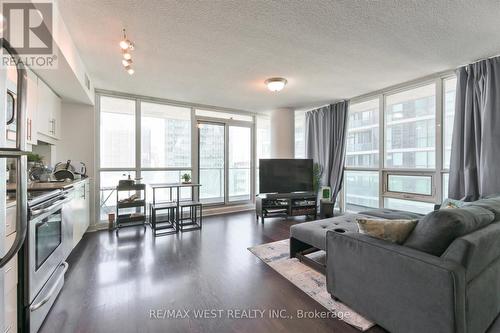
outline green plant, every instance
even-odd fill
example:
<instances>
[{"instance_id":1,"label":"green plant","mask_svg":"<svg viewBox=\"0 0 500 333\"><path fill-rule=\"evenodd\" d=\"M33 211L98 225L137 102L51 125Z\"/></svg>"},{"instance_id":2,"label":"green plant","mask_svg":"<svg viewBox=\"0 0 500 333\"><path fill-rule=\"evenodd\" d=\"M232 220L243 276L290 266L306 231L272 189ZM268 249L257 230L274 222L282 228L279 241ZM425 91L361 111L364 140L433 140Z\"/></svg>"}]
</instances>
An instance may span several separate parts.
<instances>
[{"instance_id":1,"label":"green plant","mask_svg":"<svg viewBox=\"0 0 500 333\"><path fill-rule=\"evenodd\" d=\"M28 153L27 156L28 162L33 162L38 163L42 162L43 158L43 157L37 154L33 153Z\"/></svg>"},{"instance_id":2,"label":"green plant","mask_svg":"<svg viewBox=\"0 0 500 333\"><path fill-rule=\"evenodd\" d=\"M186 173L182 175L181 178L183 181L187 183L190 182L191 178L191 175L188 173Z\"/></svg>"},{"instance_id":3,"label":"green plant","mask_svg":"<svg viewBox=\"0 0 500 333\"><path fill-rule=\"evenodd\" d=\"M321 185L321 179L323 172L323 167L318 163L314 163L313 168L313 190L316 194L319 190Z\"/></svg>"}]
</instances>

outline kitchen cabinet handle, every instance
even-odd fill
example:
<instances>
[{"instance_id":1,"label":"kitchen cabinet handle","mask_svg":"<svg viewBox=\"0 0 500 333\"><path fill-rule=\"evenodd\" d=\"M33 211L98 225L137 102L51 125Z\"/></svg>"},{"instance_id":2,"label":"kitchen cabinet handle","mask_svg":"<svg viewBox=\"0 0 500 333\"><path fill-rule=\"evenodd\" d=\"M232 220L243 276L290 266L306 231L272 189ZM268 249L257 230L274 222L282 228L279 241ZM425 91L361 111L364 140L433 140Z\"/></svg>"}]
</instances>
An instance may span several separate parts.
<instances>
[{"instance_id":1,"label":"kitchen cabinet handle","mask_svg":"<svg viewBox=\"0 0 500 333\"><path fill-rule=\"evenodd\" d=\"M31 142L32 136L32 132L31 127L32 129L32 123L31 119L28 119L28 138Z\"/></svg>"},{"instance_id":2,"label":"kitchen cabinet handle","mask_svg":"<svg viewBox=\"0 0 500 333\"><path fill-rule=\"evenodd\" d=\"M62 273L49 291L47 295L44 299L37 303L29 307L31 312L35 311L41 307L49 301L52 297L56 291L58 285L62 278L64 280L64 276L69 266L68 262L63 262L59 265L64 267Z\"/></svg>"},{"instance_id":3,"label":"kitchen cabinet handle","mask_svg":"<svg viewBox=\"0 0 500 333\"><path fill-rule=\"evenodd\" d=\"M56 132L55 128L56 128L55 124L56 120L53 118L48 122L51 124L51 128L49 132L54 135L56 134Z\"/></svg>"}]
</instances>

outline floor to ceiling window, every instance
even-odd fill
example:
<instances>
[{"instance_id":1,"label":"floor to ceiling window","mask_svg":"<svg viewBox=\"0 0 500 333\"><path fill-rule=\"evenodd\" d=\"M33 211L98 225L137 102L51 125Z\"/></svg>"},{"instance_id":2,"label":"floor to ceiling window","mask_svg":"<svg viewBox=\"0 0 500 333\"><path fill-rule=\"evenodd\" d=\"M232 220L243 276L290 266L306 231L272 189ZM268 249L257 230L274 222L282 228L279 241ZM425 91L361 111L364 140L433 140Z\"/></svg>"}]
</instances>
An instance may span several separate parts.
<instances>
[{"instance_id":1,"label":"floor to ceiling window","mask_svg":"<svg viewBox=\"0 0 500 333\"><path fill-rule=\"evenodd\" d=\"M348 129L346 141L346 168L350 170L345 172L344 183L344 200L346 210L353 211L359 211L366 209L379 207L379 197L380 193L379 184L379 175L378 171L379 165L379 99L376 98L350 105L349 110Z\"/></svg>"},{"instance_id":2,"label":"floor to ceiling window","mask_svg":"<svg viewBox=\"0 0 500 333\"><path fill-rule=\"evenodd\" d=\"M140 101L140 122L141 128L140 141L141 145L140 174L143 182L147 184L164 183L176 183L181 181L181 176L186 173L191 174L191 126L191 108L187 107L183 107ZM170 194L167 195L166 190L160 191L154 195L158 195L159 200L169 200ZM190 195L190 188L182 188L180 194L181 198L188 198ZM148 201L152 199L152 191L150 187L147 187L147 195ZM173 195L176 195L175 190Z\"/></svg>"},{"instance_id":3,"label":"floor to ceiling window","mask_svg":"<svg viewBox=\"0 0 500 333\"><path fill-rule=\"evenodd\" d=\"M203 185L200 189L200 199L205 203L224 203L225 199L225 125L220 123L198 122L199 134L199 182Z\"/></svg>"},{"instance_id":4,"label":"floor to ceiling window","mask_svg":"<svg viewBox=\"0 0 500 333\"><path fill-rule=\"evenodd\" d=\"M219 204L224 203L247 202L252 201L252 196L255 192L253 163L254 159L253 147L254 137L254 117L244 115L197 109L195 113L198 125L199 147L198 159L199 171L199 179L201 186L200 199L207 204Z\"/></svg>"},{"instance_id":5,"label":"floor to ceiling window","mask_svg":"<svg viewBox=\"0 0 500 333\"><path fill-rule=\"evenodd\" d=\"M129 176L133 179L136 177L136 146L135 142L136 122L135 100L117 98L102 96L100 100L100 167L99 179L100 187L100 220L106 220L108 214L115 212L116 200L116 195L114 190L119 180Z\"/></svg>"},{"instance_id":6,"label":"floor to ceiling window","mask_svg":"<svg viewBox=\"0 0 500 333\"><path fill-rule=\"evenodd\" d=\"M270 121L270 117L263 115L258 115L256 118L256 159L255 163L256 167L255 178L256 178L255 185L255 193L258 194L259 192L259 159L266 159L271 157L271 144Z\"/></svg>"},{"instance_id":7,"label":"floor to ceiling window","mask_svg":"<svg viewBox=\"0 0 500 333\"><path fill-rule=\"evenodd\" d=\"M229 201L241 201L250 200L251 190L251 170L252 150L251 140L252 136L250 127L235 126L229 125L228 142L228 175L229 197Z\"/></svg>"},{"instance_id":8,"label":"floor to ceiling window","mask_svg":"<svg viewBox=\"0 0 500 333\"><path fill-rule=\"evenodd\" d=\"M443 169L442 178L443 188L442 199L447 198L448 194L448 189L449 173L451 152L453 128L455 109L455 100L457 80L456 77L451 77L443 81L444 96L443 107L443 150L444 154L443 159Z\"/></svg>"},{"instance_id":9,"label":"floor to ceiling window","mask_svg":"<svg viewBox=\"0 0 500 333\"><path fill-rule=\"evenodd\" d=\"M305 136L306 122L305 117L306 111L299 110L301 111L295 111L294 116L294 141L295 139L294 146L294 152L295 158L306 158L306 150L305 143L306 139Z\"/></svg>"},{"instance_id":10,"label":"floor to ceiling window","mask_svg":"<svg viewBox=\"0 0 500 333\"><path fill-rule=\"evenodd\" d=\"M447 196L447 186L454 106L456 77L441 77L406 88L405 87L350 102L346 152L346 166L344 188L345 210L356 211L379 207L384 207L424 213L433 209L433 205Z\"/></svg>"},{"instance_id":11,"label":"floor to ceiling window","mask_svg":"<svg viewBox=\"0 0 500 333\"><path fill-rule=\"evenodd\" d=\"M116 212L116 194L115 189L119 180L127 178L138 179L148 185L156 183L179 183L183 174L190 174L193 180L202 184L199 195L202 201L209 204L232 204L252 201L255 190L255 165L254 136L255 115L236 112L197 109L193 106L181 103L175 105L170 101L120 94L98 92L99 128L99 192L100 198L99 217L101 221L108 220L108 214ZM156 190L156 200L170 200L170 192L167 190ZM190 189L184 188L180 192L181 199L188 199L191 195ZM146 198L148 202L152 200L152 188L147 185ZM267 151L266 142L265 138L261 148Z\"/></svg>"},{"instance_id":12,"label":"floor to ceiling window","mask_svg":"<svg viewBox=\"0 0 500 333\"><path fill-rule=\"evenodd\" d=\"M115 212L116 198L115 189L119 180L129 176L146 184L161 183L178 183L186 172L192 176L193 181L201 181L200 199L207 203L226 204L252 200L254 173L253 130L254 118L253 114L230 113L223 111L197 110L192 106L182 104L174 105L170 102L142 97L103 93L98 92L99 128L99 186L100 204L99 213L101 221L107 220L109 214ZM170 200L170 193L166 190L157 190L156 200ZM181 199L188 199L192 193L186 188L181 190ZM152 189L147 185L147 202L152 200ZM211 120L201 124L196 130L197 120Z\"/></svg>"}]
</instances>

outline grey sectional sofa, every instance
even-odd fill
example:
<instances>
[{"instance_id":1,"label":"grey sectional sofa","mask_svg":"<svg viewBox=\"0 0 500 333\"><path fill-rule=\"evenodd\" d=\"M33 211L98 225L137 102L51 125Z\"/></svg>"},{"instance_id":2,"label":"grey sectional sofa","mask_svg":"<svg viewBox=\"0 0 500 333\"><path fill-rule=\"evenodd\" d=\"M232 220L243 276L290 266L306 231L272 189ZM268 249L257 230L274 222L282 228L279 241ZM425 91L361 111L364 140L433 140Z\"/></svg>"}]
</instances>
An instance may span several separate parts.
<instances>
[{"instance_id":1,"label":"grey sectional sofa","mask_svg":"<svg viewBox=\"0 0 500 333\"><path fill-rule=\"evenodd\" d=\"M356 218L369 218L398 219L421 219L423 215L414 213L388 209L376 209L356 214L346 214L330 218L298 224L291 227L290 232L290 256L294 257L303 252L317 249L326 251L327 246L326 242L327 236L327 232L336 229L352 232L358 232L358 228L356 222Z\"/></svg>"},{"instance_id":2,"label":"grey sectional sofa","mask_svg":"<svg viewBox=\"0 0 500 333\"><path fill-rule=\"evenodd\" d=\"M394 244L349 230L343 233L329 230L326 237L327 263L327 288L331 295L391 332L413 333L430 332L457 333L481 333L499 326L493 323L500 313L500 198L492 198L469 203L465 207L432 212L421 219L403 246Z\"/></svg>"}]
</instances>

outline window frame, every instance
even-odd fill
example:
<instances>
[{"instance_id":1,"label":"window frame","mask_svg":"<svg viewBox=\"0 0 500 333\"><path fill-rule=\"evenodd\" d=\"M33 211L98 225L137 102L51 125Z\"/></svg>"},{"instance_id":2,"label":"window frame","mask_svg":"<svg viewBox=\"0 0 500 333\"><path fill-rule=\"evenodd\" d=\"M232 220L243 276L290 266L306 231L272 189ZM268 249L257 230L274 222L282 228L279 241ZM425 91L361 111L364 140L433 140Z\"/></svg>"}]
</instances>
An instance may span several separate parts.
<instances>
[{"instance_id":1,"label":"window frame","mask_svg":"<svg viewBox=\"0 0 500 333\"><path fill-rule=\"evenodd\" d=\"M96 89L95 94L95 105L96 115L94 118L94 123L96 131L95 136L96 142L94 155L96 175L94 191L96 198L100 198L101 190L101 172L135 172L136 178L142 178L142 172L153 171L190 171L194 183L199 182L198 161L198 133L197 122L200 117L196 117L196 110L199 109L223 113L236 114L244 116L251 116L253 120L252 122L238 120L224 119L229 123L251 127L251 150L251 189L250 200L246 201L232 201L214 205L215 206L231 206L252 203L255 201L255 142L255 120L256 114L248 111L183 102L146 96L123 93L112 91ZM178 107L190 108L191 132L191 167L142 167L141 152L142 126L141 122L142 118L141 105L142 102ZM127 168L113 168L101 167L100 154L100 150L101 139L100 135L101 125L101 112L100 101L101 97L106 97L130 100L135 101L135 166ZM94 203L94 214L97 224L102 223L101 216L101 201L96 199ZM205 118L205 120L215 120L221 123L221 119L211 118ZM195 195L198 195L197 190ZM227 177L225 181L227 184Z\"/></svg>"},{"instance_id":2,"label":"window frame","mask_svg":"<svg viewBox=\"0 0 500 333\"><path fill-rule=\"evenodd\" d=\"M443 164L444 160L444 132L443 128L444 120L444 106L445 100L444 81L456 76L454 72L447 71L428 77L398 85L351 99L350 105L356 104L378 99L379 103L379 117L378 121L379 157L377 167L361 167L345 166L344 171L355 171L378 172L379 176L379 208L385 208L385 198L390 198L423 202L439 204L443 199L443 175L449 173L449 169L445 169ZM410 168L385 168L386 152L385 142L386 136L385 108L387 96L425 86L431 84L435 84L435 168L428 169ZM425 195L412 193L388 191L388 177L392 175L415 176L431 176L431 189L432 195ZM342 211L346 211L346 195L343 188L341 195L341 207Z\"/></svg>"},{"instance_id":3,"label":"window frame","mask_svg":"<svg viewBox=\"0 0 500 333\"><path fill-rule=\"evenodd\" d=\"M224 126L224 198L223 202L211 203L205 203L204 206L225 206L246 204L254 202L256 185L255 186L256 168L256 126L256 116L254 113L252 122L222 118L216 118L201 116L195 116L197 139L197 147L199 148L199 124L216 124ZM232 126L249 128L251 137L250 141L251 145L250 150L250 198L247 200L229 200L229 144L229 128ZM199 179L200 173L199 149L197 148L196 165L197 179Z\"/></svg>"}]
</instances>

